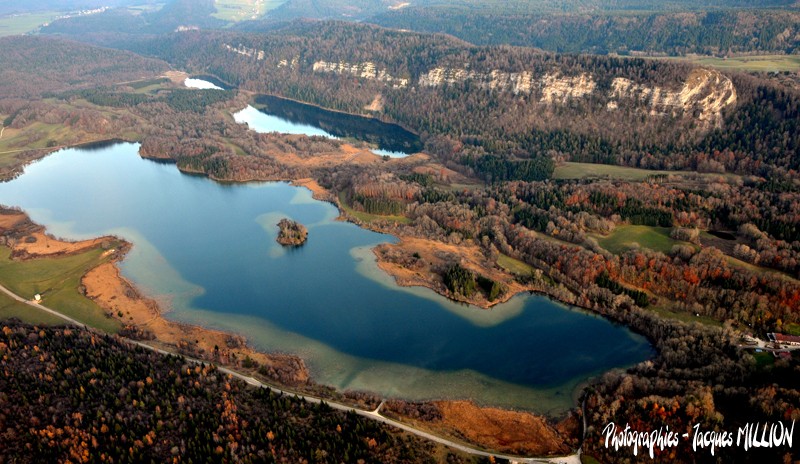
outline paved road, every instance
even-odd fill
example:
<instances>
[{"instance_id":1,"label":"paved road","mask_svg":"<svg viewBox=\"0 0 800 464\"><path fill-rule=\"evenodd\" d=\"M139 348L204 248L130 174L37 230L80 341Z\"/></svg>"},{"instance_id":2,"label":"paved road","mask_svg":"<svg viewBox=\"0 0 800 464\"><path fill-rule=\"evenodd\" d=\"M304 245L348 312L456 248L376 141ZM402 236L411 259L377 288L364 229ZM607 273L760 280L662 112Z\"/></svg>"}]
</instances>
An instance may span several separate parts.
<instances>
[{"instance_id":1,"label":"paved road","mask_svg":"<svg viewBox=\"0 0 800 464\"><path fill-rule=\"evenodd\" d=\"M363 410L347 405L282 389L222 366L216 365L219 371L239 379L254 387L268 388L278 393L297 397L309 403L318 404L324 402L329 406L334 409L346 412L352 411L357 414L400 429L418 436L444 445L463 452L474 455L506 459L512 462L521 463L580 464L580 452L565 457L549 458L519 457L489 452L458 443L399 422L381 415L380 410L385 402L381 402L375 410ZM63 319L71 324L89 329L90 327L57 311L40 304L24 299L0 284L0 290L17 301L27 304ZM176 354L138 341L123 339L127 342L166 355L176 355ZM207 361L183 356L187 361L199 364L214 364Z\"/></svg>"},{"instance_id":2,"label":"paved road","mask_svg":"<svg viewBox=\"0 0 800 464\"><path fill-rule=\"evenodd\" d=\"M65 320L71 324L86 328L90 328L86 325L59 312L46 307L38 303L33 302L25 299L14 293L5 287L0 284L0 291L1 291L17 301L31 306Z\"/></svg>"}]
</instances>

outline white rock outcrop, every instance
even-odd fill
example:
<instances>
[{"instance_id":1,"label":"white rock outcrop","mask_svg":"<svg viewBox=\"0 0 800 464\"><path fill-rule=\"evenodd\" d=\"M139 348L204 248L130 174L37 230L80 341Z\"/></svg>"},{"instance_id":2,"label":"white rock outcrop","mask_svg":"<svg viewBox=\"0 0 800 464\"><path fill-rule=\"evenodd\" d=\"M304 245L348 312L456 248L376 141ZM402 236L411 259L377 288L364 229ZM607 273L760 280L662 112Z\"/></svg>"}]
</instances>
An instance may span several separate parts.
<instances>
[{"instance_id":1,"label":"white rock outcrop","mask_svg":"<svg viewBox=\"0 0 800 464\"><path fill-rule=\"evenodd\" d=\"M313 65L313 71L316 72L342 74L352 75L358 77L370 80L376 80L384 83L394 88L403 88L407 87L409 80L405 78L400 78L392 76L384 69L378 69L374 62L351 63L342 61L337 62L317 61Z\"/></svg>"},{"instance_id":2,"label":"white rock outcrop","mask_svg":"<svg viewBox=\"0 0 800 464\"><path fill-rule=\"evenodd\" d=\"M680 90L673 91L656 86L649 86L635 83L629 79L621 78L615 78L612 83L611 97L615 107L619 105L616 101L624 99L633 99L646 104L652 114L673 114L677 112L688 113L697 113L697 120L705 125L712 126L719 126L722 122L722 113L725 108L736 103L737 99L736 89L731 80L716 70L702 69L698 68L693 70L687 78Z\"/></svg>"}]
</instances>

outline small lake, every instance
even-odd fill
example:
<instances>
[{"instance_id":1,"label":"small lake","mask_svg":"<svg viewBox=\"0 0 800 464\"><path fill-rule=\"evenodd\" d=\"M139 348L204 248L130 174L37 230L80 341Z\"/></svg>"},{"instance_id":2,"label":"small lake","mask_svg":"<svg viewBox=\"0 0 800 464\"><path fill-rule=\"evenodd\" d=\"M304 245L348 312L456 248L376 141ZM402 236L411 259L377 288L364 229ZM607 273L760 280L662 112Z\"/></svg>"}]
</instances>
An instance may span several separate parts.
<instances>
[{"instance_id":1,"label":"small lake","mask_svg":"<svg viewBox=\"0 0 800 464\"><path fill-rule=\"evenodd\" d=\"M242 333L258 349L298 354L306 360L316 381L343 389L360 389L408 399L470 398L484 404L530 409L542 413L559 413L574 405L573 395L578 384L611 368L627 366L650 357L654 351L644 338L604 319L537 296L519 296L491 310L456 304L423 288L400 288L376 266L371 247L395 239L338 220L335 206L314 200L308 190L283 183L220 184L201 177L181 174L174 166L140 159L137 144L123 143L96 147L63 150L28 166L22 176L0 185L0 203L23 207L35 221L44 224L56 236L79 239L117 233L135 245L121 265L123 275L167 307L167 318ZM283 216L298 220L310 229L306 246L287 250L276 243L277 223Z\"/></svg>"},{"instance_id":2,"label":"small lake","mask_svg":"<svg viewBox=\"0 0 800 464\"><path fill-rule=\"evenodd\" d=\"M328 110L319 107L273 96L261 95L256 98L256 104L259 108L250 105L233 115L235 122L248 125L252 130L262 133L276 132L286 134L295 134L311 136L320 136L337 139L353 139L364 142L376 147L371 150L375 155L401 158L421 151L423 147L418 136L396 124L385 123L377 119ZM224 90L221 82L212 82L212 78L202 76L194 78L187 78L184 82L185 87L203 90Z\"/></svg>"},{"instance_id":3,"label":"small lake","mask_svg":"<svg viewBox=\"0 0 800 464\"><path fill-rule=\"evenodd\" d=\"M422 150L422 144L417 136L397 125L385 123L375 119L326 110L318 107L276 97L263 95L256 98L256 103L260 109L250 106L234 114L235 122L246 123L253 130L264 133L275 132L342 139L348 138L366 142L377 147L371 151L377 155L397 158L404 157Z\"/></svg>"}]
</instances>

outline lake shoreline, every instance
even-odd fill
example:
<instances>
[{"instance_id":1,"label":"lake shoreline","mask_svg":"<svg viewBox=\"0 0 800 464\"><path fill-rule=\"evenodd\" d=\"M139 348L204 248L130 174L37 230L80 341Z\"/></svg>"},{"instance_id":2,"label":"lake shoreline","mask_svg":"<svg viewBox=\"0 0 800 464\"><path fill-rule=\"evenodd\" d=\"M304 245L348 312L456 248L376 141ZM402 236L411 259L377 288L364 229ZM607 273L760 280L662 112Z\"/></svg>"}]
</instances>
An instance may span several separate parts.
<instances>
[{"instance_id":1,"label":"lake shoreline","mask_svg":"<svg viewBox=\"0 0 800 464\"><path fill-rule=\"evenodd\" d=\"M34 233L47 239L46 246L39 240L31 244L21 240L15 243L6 243L21 260L47 259L83 252L113 240L122 245L104 252L111 254L111 260L99 264L88 271L81 280L85 296L95 302L109 317L119 320L124 325L122 337L144 342L164 350L245 371L256 377L262 376L278 386L285 386L306 393L321 394L335 400L341 400L341 396L324 395L329 388L315 384L302 358L291 354L260 352L248 345L246 339L238 334L170 320L164 316L165 312L159 303L143 294L135 285L121 274L119 264L134 245L118 237L108 236L78 241L59 239L48 234L43 226L33 223L25 212L17 209L1 209L0 214L0 232L7 233L25 225L25 234ZM559 424L552 424L552 418L534 413L479 406L473 402L455 399L412 403L414 408L435 407L442 411L441 418L431 421L417 421L399 411L389 410L395 416L438 432L464 436L468 442L502 452L525 450L541 456L553 456L567 453L574 436L563 432L563 423L574 421L574 408ZM362 393L344 397L355 406L372 408L380 398ZM505 421L510 428L514 424L525 423L537 425L531 430L513 430L514 442L506 445ZM467 421L462 417L464 408L480 413L482 419ZM490 433L481 433L482 427L491 423L495 429ZM320 191L314 181L301 184L307 188ZM253 367L252 362L266 369L269 375Z\"/></svg>"},{"instance_id":2,"label":"lake shoreline","mask_svg":"<svg viewBox=\"0 0 800 464\"><path fill-rule=\"evenodd\" d=\"M270 97L318 109L324 111L350 116L358 117L375 120L384 124L397 126L397 127L418 137L420 136L414 131L396 122L392 121L387 122L371 114L356 113L343 110L332 109L319 105L292 98L287 97L280 95L257 92L242 89L238 89L246 94L256 97L253 101L253 106L259 110L263 109L265 105L258 103L257 97L262 96Z\"/></svg>"},{"instance_id":3,"label":"lake shoreline","mask_svg":"<svg viewBox=\"0 0 800 464\"><path fill-rule=\"evenodd\" d=\"M131 339L155 341L159 346L181 354L237 367L248 357L278 370L284 374L283 383L293 386L307 382L310 377L309 372L301 358L292 355L260 353L246 345L245 339L239 335L165 319L163 310L156 301L147 297L131 282L122 276L118 265L134 245L120 237L106 236L86 240L74 241L57 238L47 233L45 227L33 222L24 211L13 209L0 209L0 230L5 236L21 234L25 237L34 237L36 241L18 240L8 240L3 244L11 249L13 259L23 261L69 256L101 247L112 241L121 243L117 248L106 250L103 255L110 255L111 259L92 268L81 278L81 285L85 288L84 296L95 302L109 317L116 319L124 326L134 326L140 329Z\"/></svg>"},{"instance_id":4,"label":"lake shoreline","mask_svg":"<svg viewBox=\"0 0 800 464\"><path fill-rule=\"evenodd\" d=\"M110 264L92 269L82 281L86 289L86 294L113 316L116 306L125 300L125 305L137 306L136 315L130 314L127 318L134 317L135 326L142 330L146 337L148 331L155 334L169 351L218 362L230 357L227 353L215 354L218 350L233 348L225 346L229 337L239 338L239 342L233 342L236 349L243 348L236 357L236 364L232 364L238 369L245 368L253 375L257 369L242 366L244 361L249 358L256 361L257 365L274 367L273 355L281 358L284 374L293 373L289 381L278 380L278 385L286 385L299 390L331 398L347 397L348 392L317 384L313 381L303 359L298 356L260 353L247 346L244 339L233 332L223 332L168 320L156 301L150 299L137 290L136 286L122 276L118 265L133 245L127 242L124 251ZM402 240L414 239L377 226L348 218L345 211L333 195L313 178L285 179L258 179L247 179L258 182L287 181L293 185L307 187L314 199L328 202L336 206L339 213L338 220L349 220L364 229L391 234ZM549 415L537 414L525 411L503 410L508 412L509 428L519 421L519 417L533 417L551 424L565 415L569 418L576 414L576 405L571 403L570 409ZM554 295L540 289L509 285L509 290L502 296L502 302L509 299L521 292L541 291L554 299ZM468 248L462 245L449 245L439 242L431 242L432 254L444 247L451 254L458 256ZM511 274L497 275L498 269L479 268L481 276L488 274L499 281L511 284L515 280ZM191 174L207 177L216 182L242 184L246 182L238 179L218 179L201 172ZM479 247L473 246L467 254L473 260L483 260ZM450 298L447 294L429 284L405 284L432 288L437 294ZM493 306L501 301L494 301L490 304L476 304L485 308ZM426 400L417 404L430 405L436 401ZM457 399L446 399L442 404L449 404ZM264 376L274 382L274 376ZM366 393L367 398L379 398ZM149 159L139 153L138 158ZM575 301L564 301L574 305ZM481 406L475 406L480 409L488 409ZM482 442L477 444L488 446Z\"/></svg>"}]
</instances>

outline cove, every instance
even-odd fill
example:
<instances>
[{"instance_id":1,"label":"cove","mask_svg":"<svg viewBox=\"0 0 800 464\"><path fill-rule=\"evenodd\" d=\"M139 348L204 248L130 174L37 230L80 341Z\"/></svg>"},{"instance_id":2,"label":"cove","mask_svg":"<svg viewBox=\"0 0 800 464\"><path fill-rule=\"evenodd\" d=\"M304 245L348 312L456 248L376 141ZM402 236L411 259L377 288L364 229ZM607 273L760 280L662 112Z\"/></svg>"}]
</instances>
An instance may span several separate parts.
<instances>
[{"instance_id":1,"label":"cove","mask_svg":"<svg viewBox=\"0 0 800 464\"><path fill-rule=\"evenodd\" d=\"M483 404L526 409L545 414L557 414L575 405L573 394L578 384L611 368L628 366L654 355L646 339L597 316L537 296L521 295L488 311L454 303L423 288L400 288L376 267L370 248L395 239L334 220L338 213L334 206L312 199L309 191L283 183L221 184L202 177L181 174L174 166L140 159L137 144L123 143L60 151L26 167L24 175L0 185L0 203L21 207L56 236L80 240L104 234L117 234L135 245L121 265L123 274L165 307L167 318L240 333L259 350L295 353L306 360L316 381L343 389L358 389L406 399L469 398ZM284 216L297 220L309 228L308 244L298 249L285 249L276 243L277 221Z\"/></svg>"}]
</instances>

